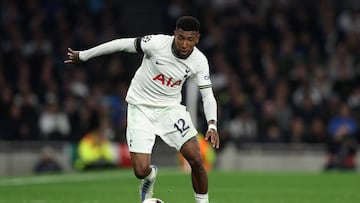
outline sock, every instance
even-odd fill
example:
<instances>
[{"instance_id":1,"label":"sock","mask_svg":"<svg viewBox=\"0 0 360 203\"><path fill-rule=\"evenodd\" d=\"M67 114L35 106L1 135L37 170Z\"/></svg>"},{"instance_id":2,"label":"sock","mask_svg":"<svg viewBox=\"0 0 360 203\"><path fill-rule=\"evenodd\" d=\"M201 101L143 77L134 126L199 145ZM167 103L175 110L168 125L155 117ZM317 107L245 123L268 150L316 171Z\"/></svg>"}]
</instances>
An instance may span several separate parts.
<instances>
[{"instance_id":1,"label":"sock","mask_svg":"<svg viewBox=\"0 0 360 203\"><path fill-rule=\"evenodd\" d=\"M209 203L208 197L208 193L204 194L199 194L195 193L195 199L196 203Z\"/></svg>"},{"instance_id":2,"label":"sock","mask_svg":"<svg viewBox=\"0 0 360 203\"><path fill-rule=\"evenodd\" d=\"M152 181L155 179L155 169L151 167L151 171L148 176L144 178L145 180Z\"/></svg>"}]
</instances>

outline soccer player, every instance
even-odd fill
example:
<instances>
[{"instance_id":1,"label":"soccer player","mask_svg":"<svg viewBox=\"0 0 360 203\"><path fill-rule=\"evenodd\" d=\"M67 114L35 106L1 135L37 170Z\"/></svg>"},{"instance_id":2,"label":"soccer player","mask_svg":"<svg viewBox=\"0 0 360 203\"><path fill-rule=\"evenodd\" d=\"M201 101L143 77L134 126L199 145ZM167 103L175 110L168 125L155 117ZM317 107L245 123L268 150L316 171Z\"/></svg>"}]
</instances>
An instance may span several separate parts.
<instances>
[{"instance_id":1,"label":"soccer player","mask_svg":"<svg viewBox=\"0 0 360 203\"><path fill-rule=\"evenodd\" d=\"M198 20L190 15L178 18L173 36L160 34L134 38L125 38L113 40L84 51L76 51L69 48L67 53L68 57L63 63L73 63L85 61L95 57L120 51L143 54L142 62L132 80L127 93L126 100L128 104L127 119L127 130L126 135L135 176L141 180L140 191L141 202L153 196L153 188L157 173L157 167L150 164L152 150L157 136L170 146L176 148L190 164L192 183L196 203L208 203L208 176L201 157L199 145L197 138L198 133L193 124L189 113L181 103L181 90L186 79L192 77L198 86L202 97L204 112L209 126L204 138L210 141L213 147L219 148L219 136L217 132L217 103L213 93L210 78L208 60L200 50L196 48L200 38L200 24Z\"/></svg>"}]
</instances>

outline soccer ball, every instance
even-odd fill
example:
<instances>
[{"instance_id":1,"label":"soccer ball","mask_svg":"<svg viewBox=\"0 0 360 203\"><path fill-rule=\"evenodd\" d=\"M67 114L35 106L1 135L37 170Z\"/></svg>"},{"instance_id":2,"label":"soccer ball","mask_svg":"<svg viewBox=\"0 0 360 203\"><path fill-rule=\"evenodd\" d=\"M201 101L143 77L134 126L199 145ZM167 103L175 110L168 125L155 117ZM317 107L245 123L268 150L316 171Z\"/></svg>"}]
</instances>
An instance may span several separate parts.
<instances>
[{"instance_id":1,"label":"soccer ball","mask_svg":"<svg viewBox=\"0 0 360 203\"><path fill-rule=\"evenodd\" d=\"M163 201L157 198L149 198L145 200L144 199L143 203L165 203Z\"/></svg>"}]
</instances>

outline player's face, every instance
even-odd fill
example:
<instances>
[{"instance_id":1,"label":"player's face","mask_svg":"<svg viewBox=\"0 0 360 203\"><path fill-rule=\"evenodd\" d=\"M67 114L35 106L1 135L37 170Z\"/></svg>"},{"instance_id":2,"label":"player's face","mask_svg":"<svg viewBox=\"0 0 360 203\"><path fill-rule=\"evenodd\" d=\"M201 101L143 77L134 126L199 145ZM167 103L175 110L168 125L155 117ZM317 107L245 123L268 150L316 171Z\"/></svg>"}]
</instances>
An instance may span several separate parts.
<instances>
[{"instance_id":1,"label":"player's face","mask_svg":"<svg viewBox=\"0 0 360 203\"><path fill-rule=\"evenodd\" d=\"M180 29L176 29L174 33L175 41L175 47L177 54L183 58L184 58L188 57L191 53L194 47L199 41L200 35L198 32L190 31L184 31Z\"/></svg>"}]
</instances>

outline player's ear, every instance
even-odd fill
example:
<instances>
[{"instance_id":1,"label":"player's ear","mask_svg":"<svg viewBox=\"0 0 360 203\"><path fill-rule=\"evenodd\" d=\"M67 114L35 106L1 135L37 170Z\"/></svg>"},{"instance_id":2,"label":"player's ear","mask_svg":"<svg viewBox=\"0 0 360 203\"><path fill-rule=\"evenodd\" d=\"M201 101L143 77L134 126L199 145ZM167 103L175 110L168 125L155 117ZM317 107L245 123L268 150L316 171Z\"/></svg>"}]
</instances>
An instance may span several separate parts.
<instances>
[{"instance_id":1,"label":"player's ear","mask_svg":"<svg viewBox=\"0 0 360 203\"><path fill-rule=\"evenodd\" d=\"M200 39L200 34L197 34L196 39L196 44L198 44Z\"/></svg>"}]
</instances>

